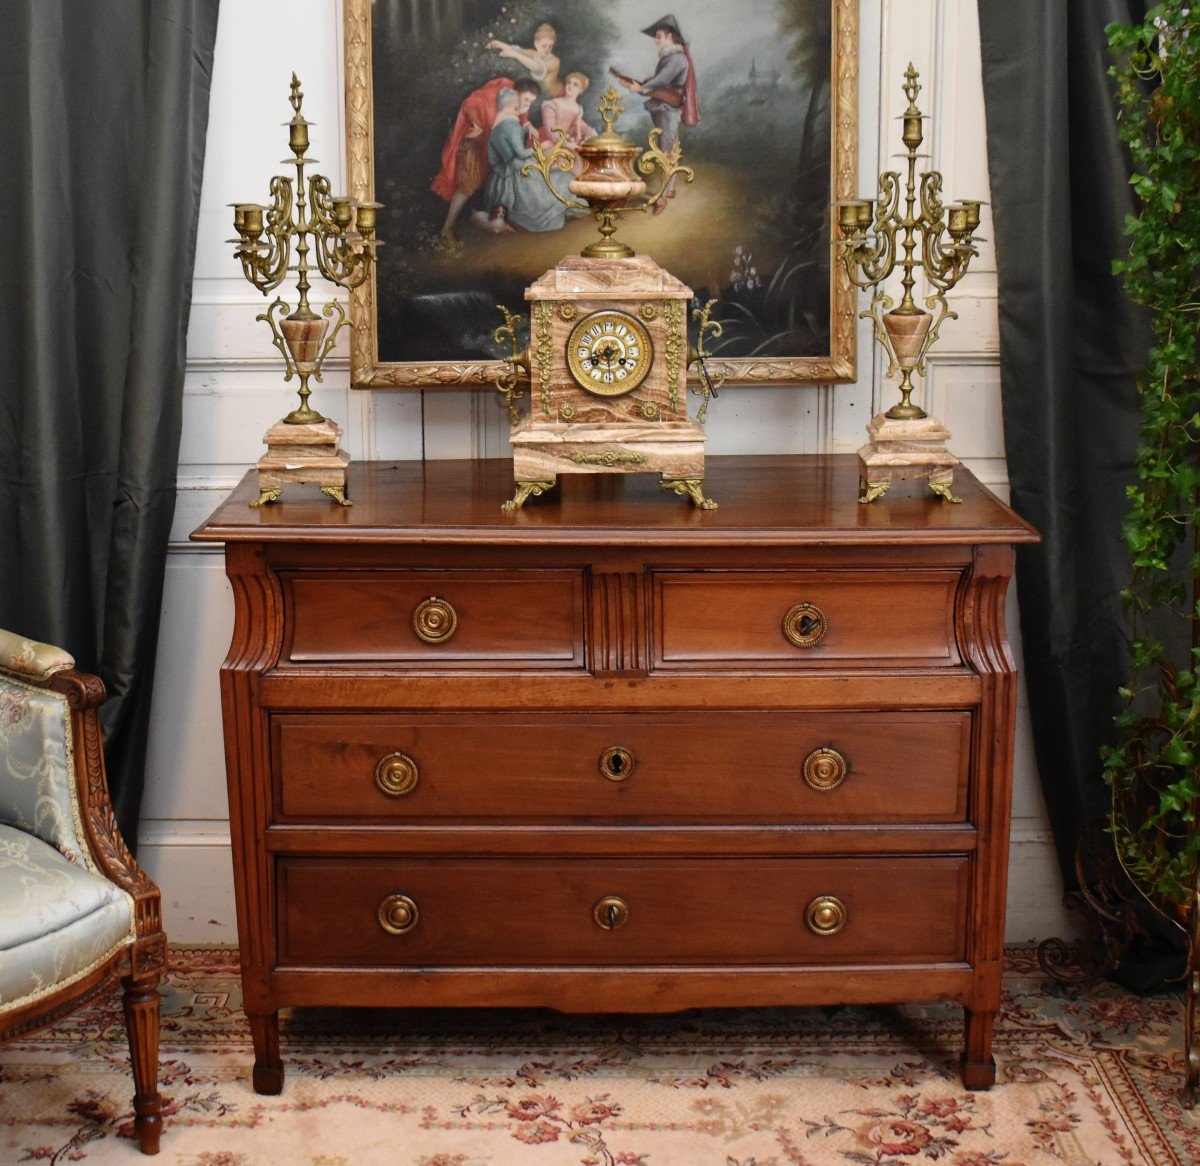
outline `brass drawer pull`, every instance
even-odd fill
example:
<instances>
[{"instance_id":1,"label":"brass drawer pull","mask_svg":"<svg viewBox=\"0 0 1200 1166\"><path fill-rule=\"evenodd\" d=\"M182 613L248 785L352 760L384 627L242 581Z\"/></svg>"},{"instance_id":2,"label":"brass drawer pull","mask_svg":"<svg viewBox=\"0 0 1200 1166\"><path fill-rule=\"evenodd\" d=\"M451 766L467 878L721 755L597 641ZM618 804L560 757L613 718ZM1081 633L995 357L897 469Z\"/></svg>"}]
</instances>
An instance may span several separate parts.
<instances>
[{"instance_id":1,"label":"brass drawer pull","mask_svg":"<svg viewBox=\"0 0 1200 1166\"><path fill-rule=\"evenodd\" d=\"M456 611L448 601L435 596L430 596L418 604L413 613L412 624L415 633L422 641L432 644L442 643L450 639L457 631L458 619Z\"/></svg>"},{"instance_id":2,"label":"brass drawer pull","mask_svg":"<svg viewBox=\"0 0 1200 1166\"><path fill-rule=\"evenodd\" d=\"M415 928L419 919L419 910L413 899L406 895L397 893L385 897L378 907L377 916L380 926L388 933L396 935L406 934Z\"/></svg>"},{"instance_id":3,"label":"brass drawer pull","mask_svg":"<svg viewBox=\"0 0 1200 1166\"><path fill-rule=\"evenodd\" d=\"M400 797L410 793L418 786L419 772L417 764L411 757L402 752L395 752L380 759L375 768L374 775L375 783L383 794L393 797Z\"/></svg>"},{"instance_id":4,"label":"brass drawer pull","mask_svg":"<svg viewBox=\"0 0 1200 1166\"><path fill-rule=\"evenodd\" d=\"M805 922L811 932L818 936L830 936L841 930L847 921L847 908L836 896L823 895L815 898L808 904L805 913Z\"/></svg>"},{"instance_id":5,"label":"brass drawer pull","mask_svg":"<svg viewBox=\"0 0 1200 1166\"><path fill-rule=\"evenodd\" d=\"M803 777L806 784L814 790L821 792L831 791L841 785L849 771L849 765L845 757L836 750L828 747L821 747L809 753L803 762Z\"/></svg>"},{"instance_id":6,"label":"brass drawer pull","mask_svg":"<svg viewBox=\"0 0 1200 1166\"><path fill-rule=\"evenodd\" d=\"M790 643L799 648L813 647L823 639L828 629L828 621L826 615L817 607L810 603L800 603L793 606L785 615L782 624L783 633Z\"/></svg>"},{"instance_id":7,"label":"brass drawer pull","mask_svg":"<svg viewBox=\"0 0 1200 1166\"><path fill-rule=\"evenodd\" d=\"M621 746L612 746L604 751L600 759L599 766L601 774L607 779L616 782L624 781L631 775L636 765L636 760L628 749Z\"/></svg>"},{"instance_id":8,"label":"brass drawer pull","mask_svg":"<svg viewBox=\"0 0 1200 1166\"><path fill-rule=\"evenodd\" d=\"M618 896L606 896L597 902L593 910L593 917L598 926L605 930L611 931L623 926L629 919L629 908L626 902Z\"/></svg>"}]
</instances>

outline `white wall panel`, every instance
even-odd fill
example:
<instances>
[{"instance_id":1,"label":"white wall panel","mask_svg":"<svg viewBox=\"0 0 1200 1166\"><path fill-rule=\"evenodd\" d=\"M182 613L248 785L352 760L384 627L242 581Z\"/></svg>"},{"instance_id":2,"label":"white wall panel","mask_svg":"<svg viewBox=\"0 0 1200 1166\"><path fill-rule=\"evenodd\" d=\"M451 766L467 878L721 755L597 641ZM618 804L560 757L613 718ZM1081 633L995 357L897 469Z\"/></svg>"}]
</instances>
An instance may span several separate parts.
<instances>
[{"instance_id":1,"label":"white wall panel","mask_svg":"<svg viewBox=\"0 0 1200 1166\"><path fill-rule=\"evenodd\" d=\"M303 82L306 115L315 123L313 153L337 190L344 187L340 2L331 0L226 0L220 18L195 275L177 509L167 583L150 746L150 768L143 826L143 858L164 886L168 932L177 940L235 939L217 673L232 632L232 602L219 551L189 545L186 538L261 454L261 435L296 399L281 377L265 326L253 318L269 304L244 281L232 257L231 201L265 201L270 176L282 172L288 84L294 68ZM879 169L901 167L898 118L906 105L900 83L910 60L923 76L919 103L930 116L926 148L944 175L947 196L989 198L976 0L861 0L859 194L872 196ZM316 406L343 424L345 446L358 459L495 457L507 452L505 416L493 393L349 391L345 342L341 343L313 397ZM726 389L709 413L710 452L853 452L863 442L870 415L898 399L866 322L860 322L858 383L834 388ZM946 322L930 372L927 399L953 432L952 449L1003 498L1007 491L1000 412L994 252L988 242L951 299L960 318ZM1029 738L1028 710L1022 689L1019 719L1008 931L1016 940L1072 928L1061 912L1058 878ZM271 37L245 36L241 28L252 9L254 27L272 29ZM1010 597L1010 628L1016 637L1015 607ZM980 234L992 236L986 208Z\"/></svg>"}]
</instances>

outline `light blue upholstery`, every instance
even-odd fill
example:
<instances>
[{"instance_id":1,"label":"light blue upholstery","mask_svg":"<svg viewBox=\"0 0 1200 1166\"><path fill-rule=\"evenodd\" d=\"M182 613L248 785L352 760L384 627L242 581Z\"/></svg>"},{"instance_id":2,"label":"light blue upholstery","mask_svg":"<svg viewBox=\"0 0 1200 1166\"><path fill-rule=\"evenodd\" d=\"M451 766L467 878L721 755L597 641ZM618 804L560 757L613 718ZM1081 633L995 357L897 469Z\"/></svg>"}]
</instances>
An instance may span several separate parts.
<instances>
[{"instance_id":1,"label":"light blue upholstery","mask_svg":"<svg viewBox=\"0 0 1200 1166\"><path fill-rule=\"evenodd\" d=\"M46 842L12 826L0 825L0 1010L28 1002L90 972L117 949L134 938L133 900L121 888L66 857Z\"/></svg>"},{"instance_id":2,"label":"light blue upholstery","mask_svg":"<svg viewBox=\"0 0 1200 1166\"><path fill-rule=\"evenodd\" d=\"M89 865L88 848L81 841L74 772L70 712L65 696L0 674L0 822L19 828L52 845L73 861Z\"/></svg>"}]
</instances>

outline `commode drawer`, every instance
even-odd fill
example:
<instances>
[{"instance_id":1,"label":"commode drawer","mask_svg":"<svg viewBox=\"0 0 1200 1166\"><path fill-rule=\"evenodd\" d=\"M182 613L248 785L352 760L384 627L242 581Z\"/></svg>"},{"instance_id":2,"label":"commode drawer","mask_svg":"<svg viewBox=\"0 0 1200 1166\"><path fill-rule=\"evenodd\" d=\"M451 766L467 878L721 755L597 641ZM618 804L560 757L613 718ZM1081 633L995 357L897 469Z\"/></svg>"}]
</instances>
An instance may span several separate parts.
<instances>
[{"instance_id":1,"label":"commode drawer","mask_svg":"<svg viewBox=\"0 0 1200 1166\"><path fill-rule=\"evenodd\" d=\"M863 570L837 572L811 571L655 572L652 666L661 669L761 671L804 668L943 667L961 663L954 630L954 601L962 573L952 570Z\"/></svg>"},{"instance_id":2,"label":"commode drawer","mask_svg":"<svg viewBox=\"0 0 1200 1166\"><path fill-rule=\"evenodd\" d=\"M643 860L627 859L413 859L285 858L278 862L278 945L280 965L292 967L869 964L950 962L964 958L969 859L953 856L901 858Z\"/></svg>"},{"instance_id":3,"label":"commode drawer","mask_svg":"<svg viewBox=\"0 0 1200 1166\"><path fill-rule=\"evenodd\" d=\"M582 572L558 570L390 570L281 572L290 634L283 657L287 664L360 665L380 664L423 671L494 669L583 669L584 586Z\"/></svg>"},{"instance_id":4,"label":"commode drawer","mask_svg":"<svg viewBox=\"0 0 1200 1166\"><path fill-rule=\"evenodd\" d=\"M633 822L892 823L961 822L966 817L971 716L966 710L906 713L741 713L521 716L515 714L287 715L272 718L277 821L583 821L617 819Z\"/></svg>"}]
</instances>

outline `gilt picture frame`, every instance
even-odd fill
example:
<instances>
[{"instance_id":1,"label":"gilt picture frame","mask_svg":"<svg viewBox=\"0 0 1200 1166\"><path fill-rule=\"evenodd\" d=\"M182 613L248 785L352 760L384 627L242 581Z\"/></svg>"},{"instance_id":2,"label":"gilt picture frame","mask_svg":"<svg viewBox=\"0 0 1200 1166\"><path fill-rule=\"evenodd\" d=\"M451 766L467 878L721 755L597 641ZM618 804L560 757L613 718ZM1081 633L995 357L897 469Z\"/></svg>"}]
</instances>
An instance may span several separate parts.
<instances>
[{"instance_id":1,"label":"gilt picture frame","mask_svg":"<svg viewBox=\"0 0 1200 1166\"><path fill-rule=\"evenodd\" d=\"M500 87L541 88L523 121L532 135L565 105L585 134L601 126L595 107L611 82L626 106L617 128L644 145L651 123L643 97L612 76L647 78L658 68L656 42L644 31L665 16L653 0L343 0L348 187L352 199L379 201L379 261L369 280L351 293L351 382L362 389L489 388L505 366L493 332L502 321L497 303L522 312L524 287L595 236L590 219L510 224L495 184L483 179L488 112ZM659 216L630 215L618 235L692 286L699 305L714 297L725 333L709 366L735 385L838 384L855 379L855 297L843 265L832 263L830 203L856 195L858 119L858 0L765 0L746 10L715 0L675 0L675 13L694 79L699 117L678 130L685 160L697 174Z\"/></svg>"}]
</instances>

